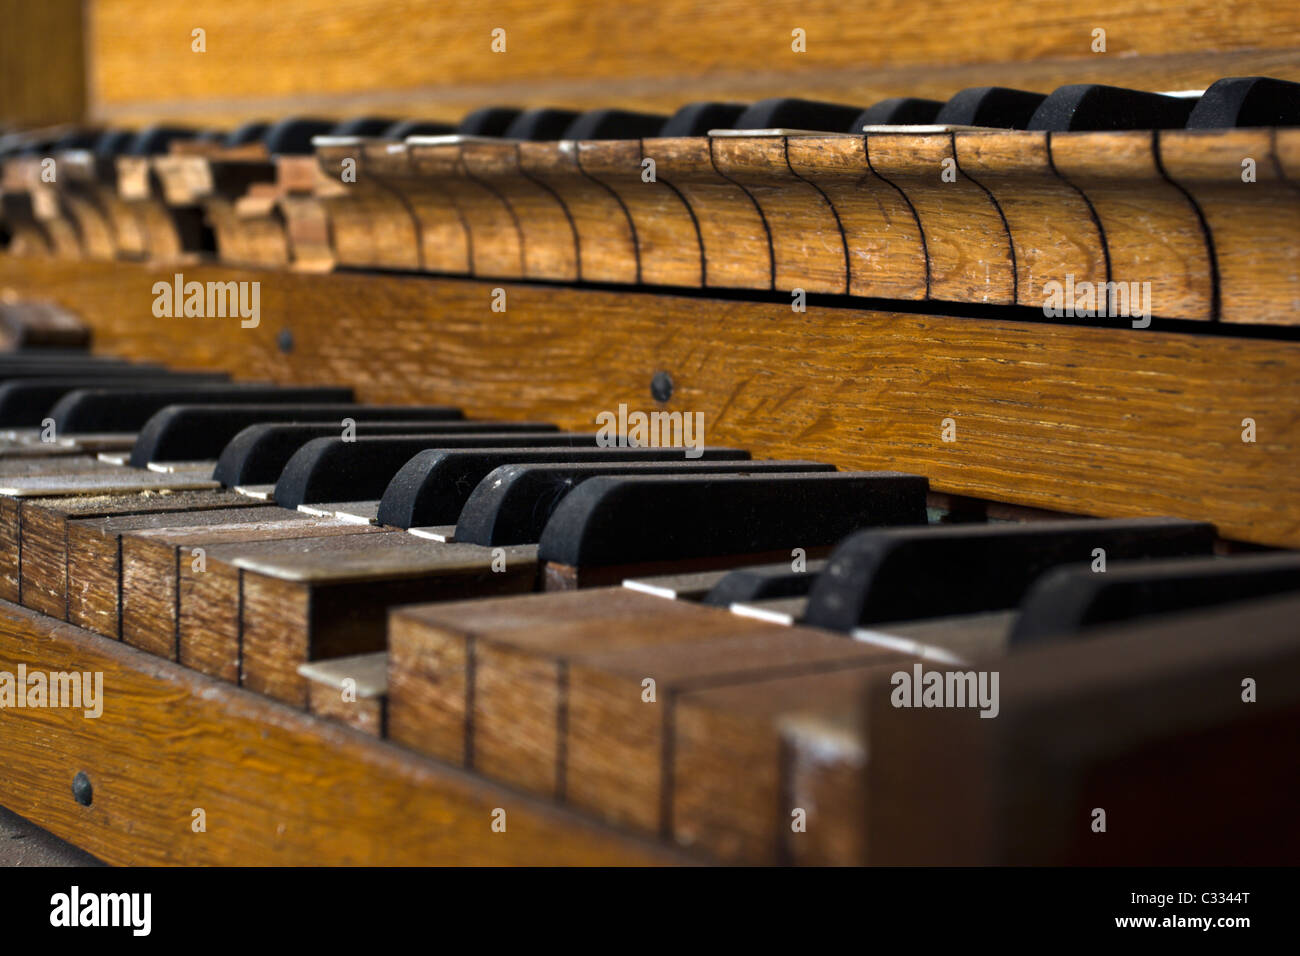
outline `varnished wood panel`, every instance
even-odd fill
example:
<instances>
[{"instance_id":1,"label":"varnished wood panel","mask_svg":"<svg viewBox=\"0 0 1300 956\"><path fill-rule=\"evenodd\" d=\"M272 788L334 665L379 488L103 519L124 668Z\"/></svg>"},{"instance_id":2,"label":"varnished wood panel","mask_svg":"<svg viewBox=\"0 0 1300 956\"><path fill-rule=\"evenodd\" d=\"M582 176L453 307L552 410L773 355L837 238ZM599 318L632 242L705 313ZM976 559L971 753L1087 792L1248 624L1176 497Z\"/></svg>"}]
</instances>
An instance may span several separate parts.
<instances>
[{"instance_id":1,"label":"varnished wood panel","mask_svg":"<svg viewBox=\"0 0 1300 956\"><path fill-rule=\"evenodd\" d=\"M104 673L104 710L96 720L70 708L7 708L0 712L0 765L24 771L0 775L0 803L109 863L214 865L631 864L682 862L687 858L490 784L447 766L383 744L359 732L302 713L112 641L7 604L0 604L0 668L13 672L20 661L47 670ZM94 802L87 808L73 800L70 782L79 771L91 779ZM505 810L506 832L493 832L493 814ZM205 811L205 832L194 830L196 808Z\"/></svg>"},{"instance_id":2,"label":"varnished wood panel","mask_svg":"<svg viewBox=\"0 0 1300 956\"><path fill-rule=\"evenodd\" d=\"M79 0L0 0L0 22L5 26L0 32L0 123L39 125L78 121L83 118L86 106L85 45L83 41L83 3Z\"/></svg>"},{"instance_id":3,"label":"varnished wood panel","mask_svg":"<svg viewBox=\"0 0 1300 956\"><path fill-rule=\"evenodd\" d=\"M539 7L521 0L484 4L463 0L394 4L379 0L290 0L270 5L251 0L210 0L178 6L138 0L99 0L88 5L91 98L100 116L138 121L169 116L221 119L295 113L384 111L453 119L480 105L672 107L694 99L801 95L858 101L905 94L946 97L961 87L1022 80L1033 85L1120 77L1141 70L1152 89L1186 88L1225 75L1280 74L1275 57L1294 70L1300 30L1286 0L1258 4L1114 0L1084 9L1063 9L1053 0L1024 2L943 0L921 7L899 0L885 2L686 0L615 5L589 0ZM498 55L489 48L494 27L507 30L507 51ZM207 53L191 52L191 30L207 30ZM1092 53L1092 30L1107 30L1107 53ZM791 51L791 30L807 31L806 53ZM1021 64L1018 75L992 71L992 64ZM1256 58L1231 70L1222 61L1232 56Z\"/></svg>"},{"instance_id":4,"label":"varnished wood panel","mask_svg":"<svg viewBox=\"0 0 1300 956\"><path fill-rule=\"evenodd\" d=\"M546 419L568 428L591 428L601 410L657 408L648 389L655 372L667 371L675 383L667 408L703 412L708 442L748 447L757 456L817 458L852 468L909 470L928 476L934 489L1072 513L1116 516L1163 514L1216 521L1224 537L1278 545L1300 544L1300 396L1295 388L1300 342L813 307L800 315L779 304L506 284L507 313L491 311L493 283L354 275L311 276L187 267L186 279L261 280L262 322L246 330L236 320L156 319L151 315L151 283L171 274L129 265L0 262L0 285L52 297L79 312L94 329L98 349L178 365L233 369L243 378L355 385L362 402L448 402L477 417ZM293 333L292 351L281 353L276 342L285 328ZM1255 421L1257 442L1241 441L1246 417ZM956 442L942 441L945 417L956 425Z\"/></svg>"}]
</instances>

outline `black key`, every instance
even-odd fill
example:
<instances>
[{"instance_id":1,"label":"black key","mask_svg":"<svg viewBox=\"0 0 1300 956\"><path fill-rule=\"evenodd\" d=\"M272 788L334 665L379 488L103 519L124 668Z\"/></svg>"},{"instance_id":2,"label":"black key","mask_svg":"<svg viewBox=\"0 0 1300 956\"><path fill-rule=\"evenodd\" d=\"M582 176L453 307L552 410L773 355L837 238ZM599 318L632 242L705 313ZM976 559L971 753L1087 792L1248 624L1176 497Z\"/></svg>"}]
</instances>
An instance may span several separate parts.
<instances>
[{"instance_id":1,"label":"black key","mask_svg":"<svg viewBox=\"0 0 1300 956\"><path fill-rule=\"evenodd\" d=\"M251 425L266 423L329 422L340 432L342 419L349 418L355 422L459 420L464 416L459 409L442 406L412 406L408 407L341 404L290 405L278 404L255 405L181 405L167 406L153 415L141 428L132 452L130 465L144 468L149 462L214 460L234 436Z\"/></svg>"},{"instance_id":2,"label":"black key","mask_svg":"<svg viewBox=\"0 0 1300 956\"><path fill-rule=\"evenodd\" d=\"M222 140L222 145L229 148L242 146L262 141L267 136L271 125L263 121L252 121L244 124L227 133Z\"/></svg>"},{"instance_id":3,"label":"black key","mask_svg":"<svg viewBox=\"0 0 1300 956\"><path fill-rule=\"evenodd\" d=\"M567 496L546 525L539 544L539 561L576 568L606 567L763 553L800 547L807 550L827 546L862 527L924 523L927 480L923 477L890 472L741 476L688 475L641 478L601 477L591 479Z\"/></svg>"},{"instance_id":4,"label":"black key","mask_svg":"<svg viewBox=\"0 0 1300 956\"><path fill-rule=\"evenodd\" d=\"M944 105L935 118L934 123L942 125L959 125L1014 129L1027 129L1035 111L1047 97L1043 94L1001 87L978 87L963 90L955 95Z\"/></svg>"},{"instance_id":5,"label":"black key","mask_svg":"<svg viewBox=\"0 0 1300 956\"><path fill-rule=\"evenodd\" d=\"M611 109L599 109L583 113L569 125L562 138L568 140L618 140L657 137L668 118L661 115L640 113Z\"/></svg>"},{"instance_id":6,"label":"black key","mask_svg":"<svg viewBox=\"0 0 1300 956\"><path fill-rule=\"evenodd\" d=\"M708 592L702 603L728 608L734 603L746 603L763 600L798 597L808 595L824 562L809 562L804 571L794 571L789 562L776 564L751 566L731 571Z\"/></svg>"},{"instance_id":7,"label":"black key","mask_svg":"<svg viewBox=\"0 0 1300 956\"><path fill-rule=\"evenodd\" d=\"M129 360L116 356L91 353L80 349L71 349L60 346L40 345L31 347L24 347L21 351L0 353L0 361L14 365L37 365L50 362L67 362L118 366L135 364Z\"/></svg>"},{"instance_id":8,"label":"black key","mask_svg":"<svg viewBox=\"0 0 1300 956\"><path fill-rule=\"evenodd\" d=\"M552 141L564 138L565 132L580 116L576 111L546 108L523 111L510 125L504 133L504 138L534 141Z\"/></svg>"},{"instance_id":9,"label":"black key","mask_svg":"<svg viewBox=\"0 0 1300 956\"><path fill-rule=\"evenodd\" d=\"M69 132L58 138L52 145L52 151L75 150L88 150L93 148L102 134L100 130L78 129Z\"/></svg>"},{"instance_id":10,"label":"black key","mask_svg":"<svg viewBox=\"0 0 1300 956\"><path fill-rule=\"evenodd\" d=\"M153 388L139 388L133 384L116 387L78 389L63 396L48 412L60 434L103 432L124 433L137 431L157 411L171 404L303 404L350 402L353 396L351 388L323 386L303 387L238 384L167 385Z\"/></svg>"},{"instance_id":11,"label":"black key","mask_svg":"<svg viewBox=\"0 0 1300 956\"><path fill-rule=\"evenodd\" d=\"M313 153L312 137L328 135L336 125L329 120L301 118L287 118L276 123L270 127L265 136L265 144L270 155L299 155Z\"/></svg>"},{"instance_id":12,"label":"black key","mask_svg":"<svg viewBox=\"0 0 1300 956\"><path fill-rule=\"evenodd\" d=\"M50 138L43 138L28 144L17 151L16 155L27 157L42 157L49 156L55 146L55 140Z\"/></svg>"},{"instance_id":13,"label":"black key","mask_svg":"<svg viewBox=\"0 0 1300 956\"><path fill-rule=\"evenodd\" d=\"M92 372L71 377L37 377L13 379L0 385L0 427L13 428L38 427L46 417L52 417L51 410L65 397L85 388L195 388L219 384L226 380L223 374L183 376L160 371L138 375L113 372L102 374Z\"/></svg>"},{"instance_id":14,"label":"black key","mask_svg":"<svg viewBox=\"0 0 1300 956\"><path fill-rule=\"evenodd\" d=\"M668 119L657 135L664 138L679 137L691 137L707 135L710 130L731 128L747 108L745 104L710 102L698 102L681 107Z\"/></svg>"},{"instance_id":15,"label":"black key","mask_svg":"<svg viewBox=\"0 0 1300 956\"><path fill-rule=\"evenodd\" d=\"M464 136L501 137L515 120L520 116L522 110L515 108L489 107L475 111L465 116L455 131Z\"/></svg>"},{"instance_id":16,"label":"black key","mask_svg":"<svg viewBox=\"0 0 1300 956\"><path fill-rule=\"evenodd\" d=\"M484 545L509 545L537 542L548 519L565 495L587 479L604 475L643 475L705 473L817 472L837 470L833 465L813 462L772 460L749 461L747 452L737 451L735 459L704 459L643 462L592 462L507 464L487 473L465 502L456 522L456 540Z\"/></svg>"},{"instance_id":17,"label":"black key","mask_svg":"<svg viewBox=\"0 0 1300 956\"><path fill-rule=\"evenodd\" d=\"M93 150L97 157L108 159L128 153L136 134L129 130L110 130L103 133L96 139Z\"/></svg>"},{"instance_id":18,"label":"black key","mask_svg":"<svg viewBox=\"0 0 1300 956\"><path fill-rule=\"evenodd\" d=\"M597 436L562 432L520 433L491 432L457 437L417 436L360 437L351 442L337 437L313 439L302 446L288 461L276 484L274 498L278 505L292 509L302 504L379 499L399 471L414 457L429 449L498 448L505 446L559 448L593 446ZM464 489L467 496L472 489L472 485Z\"/></svg>"},{"instance_id":19,"label":"black key","mask_svg":"<svg viewBox=\"0 0 1300 956\"><path fill-rule=\"evenodd\" d=\"M247 427L232 438L222 451L212 478L227 487L273 484L277 481L289 460L307 442L317 438L341 437L340 426L332 423L255 425ZM549 423L473 421L421 421L381 420L358 421L358 436L410 435L414 434L455 436L488 433L558 432L557 427Z\"/></svg>"},{"instance_id":20,"label":"black key","mask_svg":"<svg viewBox=\"0 0 1300 956\"><path fill-rule=\"evenodd\" d=\"M1196 102L1195 98L1171 96L1096 84L1075 84L1059 87L1039 105L1030 120L1027 129L1057 132L1183 128Z\"/></svg>"},{"instance_id":21,"label":"black key","mask_svg":"<svg viewBox=\"0 0 1300 956\"><path fill-rule=\"evenodd\" d=\"M410 136L429 136L448 135L456 132L456 127L451 124L430 121L410 120L396 122L383 132L383 138L388 139L403 140Z\"/></svg>"},{"instance_id":22,"label":"black key","mask_svg":"<svg viewBox=\"0 0 1300 956\"><path fill-rule=\"evenodd\" d=\"M31 157L36 156L47 156L52 149L56 140L52 137L44 136L32 139L26 139L6 151L6 155L11 155Z\"/></svg>"},{"instance_id":23,"label":"black key","mask_svg":"<svg viewBox=\"0 0 1300 956\"><path fill-rule=\"evenodd\" d=\"M328 135L340 137L378 137L397 122L391 118L365 117L356 117L339 123L333 127Z\"/></svg>"},{"instance_id":24,"label":"black key","mask_svg":"<svg viewBox=\"0 0 1300 956\"><path fill-rule=\"evenodd\" d=\"M791 98L769 98L750 105L735 121L733 129L786 129L833 132L844 132L862 112L862 107Z\"/></svg>"},{"instance_id":25,"label":"black key","mask_svg":"<svg viewBox=\"0 0 1300 956\"><path fill-rule=\"evenodd\" d=\"M171 142L178 140L193 139L196 134L196 130L180 127L153 126L140 131L134 138L125 152L135 156L146 156L165 154Z\"/></svg>"},{"instance_id":26,"label":"black key","mask_svg":"<svg viewBox=\"0 0 1300 956\"><path fill-rule=\"evenodd\" d=\"M1064 564L1093 561L1093 549L1103 549L1107 560L1209 555L1216 534L1212 524L1165 518L1103 520L1041 521L1022 524L960 525L859 533L839 544L812 590L805 619L808 624L846 632L861 625L999 610L1015 606L1036 578L1050 568Z\"/></svg>"},{"instance_id":27,"label":"black key","mask_svg":"<svg viewBox=\"0 0 1300 956\"><path fill-rule=\"evenodd\" d=\"M833 465L802 461L748 461L746 452L736 452L737 460L684 460L653 462L544 463L504 465L486 475L466 501L457 519L456 540L483 545L509 545L537 542L547 521L565 495L587 479L603 475L651 475L658 474L796 472L835 471Z\"/></svg>"},{"instance_id":28,"label":"black key","mask_svg":"<svg viewBox=\"0 0 1300 956\"><path fill-rule=\"evenodd\" d=\"M1187 129L1211 129L1286 126L1300 126L1300 84L1267 77L1240 77L1221 79L1210 86L1201 97L1186 122Z\"/></svg>"},{"instance_id":29,"label":"black key","mask_svg":"<svg viewBox=\"0 0 1300 956\"><path fill-rule=\"evenodd\" d=\"M1010 635L1010 644L1014 647L1072 637L1085 629L1113 622L1243 601L1300 589L1300 554L1289 553L1217 558L1112 564L1105 572L1093 572L1090 566L1062 567L1049 572L1036 581L1021 603L1019 615Z\"/></svg>"},{"instance_id":30,"label":"black key","mask_svg":"<svg viewBox=\"0 0 1300 956\"><path fill-rule=\"evenodd\" d=\"M941 101L909 97L895 97L878 102L861 113L849 127L847 132L854 133L861 132L864 126L893 125L927 125L935 123L937 115L945 104Z\"/></svg>"},{"instance_id":31,"label":"black key","mask_svg":"<svg viewBox=\"0 0 1300 956\"><path fill-rule=\"evenodd\" d=\"M594 442L585 447L566 448L550 447L541 448L499 447L472 452L426 451L411 458L393 478L382 497L378 517L379 523L402 528L423 527L458 524L467 500L489 473L505 465L531 463L552 463L556 464L634 462L683 462L683 449L678 447L657 448L641 447L594 447ZM700 460L743 462L749 453L736 449L704 448Z\"/></svg>"},{"instance_id":32,"label":"black key","mask_svg":"<svg viewBox=\"0 0 1300 956\"><path fill-rule=\"evenodd\" d=\"M0 359L0 383L21 380L46 379L50 380L59 379L83 382L90 380L110 380L177 379L181 377L160 366L136 366L119 363L77 362L74 355L62 362L47 361L37 362L13 362ZM221 381L225 379L215 374L206 381Z\"/></svg>"}]
</instances>

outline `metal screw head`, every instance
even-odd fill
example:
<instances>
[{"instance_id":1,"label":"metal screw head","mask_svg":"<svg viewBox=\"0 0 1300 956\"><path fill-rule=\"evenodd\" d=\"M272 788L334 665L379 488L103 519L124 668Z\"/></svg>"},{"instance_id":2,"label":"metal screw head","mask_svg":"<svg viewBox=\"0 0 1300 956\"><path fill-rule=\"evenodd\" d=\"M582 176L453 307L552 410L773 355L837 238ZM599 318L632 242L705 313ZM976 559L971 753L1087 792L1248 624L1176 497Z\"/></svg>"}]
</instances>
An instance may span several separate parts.
<instances>
[{"instance_id":1,"label":"metal screw head","mask_svg":"<svg viewBox=\"0 0 1300 956\"><path fill-rule=\"evenodd\" d=\"M292 351L294 346L294 339L291 330L285 328L278 333L277 343L281 352L287 353Z\"/></svg>"},{"instance_id":2,"label":"metal screw head","mask_svg":"<svg viewBox=\"0 0 1300 956\"><path fill-rule=\"evenodd\" d=\"M75 776L72 785L72 790L74 798L78 803L84 806L90 806L93 799L93 788L89 777L83 772L78 772Z\"/></svg>"},{"instance_id":3,"label":"metal screw head","mask_svg":"<svg viewBox=\"0 0 1300 956\"><path fill-rule=\"evenodd\" d=\"M671 397L675 386L669 373L661 370L656 372L652 378L650 389L653 398L659 402L667 402Z\"/></svg>"}]
</instances>

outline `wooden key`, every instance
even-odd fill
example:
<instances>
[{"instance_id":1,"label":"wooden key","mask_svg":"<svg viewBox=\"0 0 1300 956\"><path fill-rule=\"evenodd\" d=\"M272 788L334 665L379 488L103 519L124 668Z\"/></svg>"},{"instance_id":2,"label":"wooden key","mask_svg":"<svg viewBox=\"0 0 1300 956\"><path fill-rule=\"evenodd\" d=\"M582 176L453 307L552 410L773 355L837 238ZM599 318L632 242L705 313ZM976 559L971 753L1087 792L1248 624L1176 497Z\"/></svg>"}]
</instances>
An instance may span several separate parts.
<instances>
[{"instance_id":1,"label":"wooden key","mask_svg":"<svg viewBox=\"0 0 1300 956\"><path fill-rule=\"evenodd\" d=\"M62 475L114 474L119 472L122 467L82 453L33 455L22 454L26 450L21 447L12 454L0 459L0 484L6 479L21 479L39 477L56 477ZM32 449L48 448L52 451L57 451L59 447L36 445Z\"/></svg>"},{"instance_id":2,"label":"wooden key","mask_svg":"<svg viewBox=\"0 0 1300 956\"><path fill-rule=\"evenodd\" d=\"M110 470L88 469L83 472L60 473L0 479L0 494L17 498L72 497L92 495L107 495L152 492L159 493L216 489L220 485L208 477L210 468L193 471L164 473L114 467Z\"/></svg>"},{"instance_id":3,"label":"wooden key","mask_svg":"<svg viewBox=\"0 0 1300 956\"><path fill-rule=\"evenodd\" d=\"M306 706L307 685L296 669L308 661L381 650L385 645L386 608L397 604L532 590L536 580L535 547L485 548L436 542L399 532L380 530L365 534L343 534L307 539L215 545L206 553L206 570L198 573L182 561L180 593L180 662L229 680L233 672L242 685L297 706Z\"/></svg>"},{"instance_id":4,"label":"wooden key","mask_svg":"<svg viewBox=\"0 0 1300 956\"><path fill-rule=\"evenodd\" d=\"M1056 172L1086 196L1105 241L1109 281L1120 283L1149 283L1151 314L1185 319L1216 320L1213 273L1211 265L1213 239L1185 191L1165 176L1156 149L1160 139L1154 131L1131 131L1053 134L1049 140L1049 155Z\"/></svg>"},{"instance_id":5,"label":"wooden key","mask_svg":"<svg viewBox=\"0 0 1300 956\"><path fill-rule=\"evenodd\" d=\"M74 314L53 303L29 301L0 302L0 351L20 350L26 348L55 348L73 351L89 348L91 330Z\"/></svg>"},{"instance_id":6,"label":"wooden key","mask_svg":"<svg viewBox=\"0 0 1300 956\"><path fill-rule=\"evenodd\" d=\"M608 646L617 646L635 623L649 615L665 622L668 635L681 620L703 621L689 606L619 588L416 606L392 612L389 625L390 673L390 737L409 747L455 763L473 767L476 760L469 723L473 703L478 637L482 635L514 639L538 631L552 632L594 621L607 626ZM723 631L735 628L723 621Z\"/></svg>"},{"instance_id":7,"label":"wooden key","mask_svg":"<svg viewBox=\"0 0 1300 956\"><path fill-rule=\"evenodd\" d=\"M786 136L709 137L712 159L718 173L744 189L763 216L773 259L773 282L776 289L802 288L809 292L847 294L850 290L847 251L836 213L823 193L793 170L788 162ZM825 236L827 241L808 243L808 235Z\"/></svg>"},{"instance_id":8,"label":"wooden key","mask_svg":"<svg viewBox=\"0 0 1300 956\"><path fill-rule=\"evenodd\" d=\"M778 859L797 865L840 866L861 865L867 862L865 805L867 801L866 760L861 701L851 701L842 706L806 713L795 713L780 720L782 757L786 772L782 794L791 813L778 850ZM804 818L798 819L795 811L802 811Z\"/></svg>"},{"instance_id":9,"label":"wooden key","mask_svg":"<svg viewBox=\"0 0 1300 956\"><path fill-rule=\"evenodd\" d=\"M645 183L641 174L644 155L654 156L639 139L617 141L590 141L577 144L577 155L583 174L604 185L618 199L635 229L640 279L642 283L699 288L703 283L703 261L698 230L690 208L680 194L668 183L657 178ZM657 141L649 140L651 150Z\"/></svg>"},{"instance_id":10,"label":"wooden key","mask_svg":"<svg viewBox=\"0 0 1300 956\"><path fill-rule=\"evenodd\" d=\"M173 511L66 520L67 619L72 623L109 637L121 639L121 602L122 536L124 532L169 528L182 528L203 522L215 523L248 518L261 512L279 511L268 504L245 499L227 508L198 511Z\"/></svg>"},{"instance_id":11,"label":"wooden key","mask_svg":"<svg viewBox=\"0 0 1300 956\"><path fill-rule=\"evenodd\" d=\"M206 573L206 551L216 545L267 540L290 540L378 532L379 528L329 517L318 517L282 509L262 507L193 515L186 525L123 532L120 547L121 574L120 597L122 639L127 643L173 660L179 659L179 579L181 564L188 564L196 574Z\"/></svg>"},{"instance_id":12,"label":"wooden key","mask_svg":"<svg viewBox=\"0 0 1300 956\"><path fill-rule=\"evenodd\" d=\"M85 518L157 512L175 512L247 506L249 500L231 492L174 490L169 492L125 493L16 499L0 497L0 540L6 543L4 554L10 557L0 582L0 596L63 620L67 612L67 545L66 522L71 518Z\"/></svg>"},{"instance_id":13,"label":"wooden key","mask_svg":"<svg viewBox=\"0 0 1300 956\"><path fill-rule=\"evenodd\" d=\"M801 628L786 628L740 619L722 610L663 600L622 588L406 609L393 613L390 631L390 733L395 740L447 759L458 759L482 774L565 800L623 826L672 834L676 703L694 691L912 659L892 651ZM747 858L773 856L776 836L769 813L758 828L774 848L758 852L755 843L733 851L721 837L716 846ZM777 788L781 761L772 759L770 766L748 766L739 779L761 778ZM753 724L755 738L780 750L777 724ZM815 710L823 700L814 692L800 703ZM856 694L864 679L860 673L847 685ZM827 686L839 687L839 678L827 678Z\"/></svg>"},{"instance_id":14,"label":"wooden key","mask_svg":"<svg viewBox=\"0 0 1300 956\"><path fill-rule=\"evenodd\" d=\"M912 666L912 658L883 652L874 662L863 661L857 666L686 692L675 698L673 715L672 802L666 814L674 842L701 849L722 860L734 862L784 862L783 849L795 835L796 811L809 809L791 802L788 768L783 768L782 730L793 715L815 714L824 719L842 712L863 696L868 679L888 681L889 675ZM841 829L836 821L823 815L810 821L833 832L821 834L851 852L857 835L856 820Z\"/></svg>"},{"instance_id":15,"label":"wooden key","mask_svg":"<svg viewBox=\"0 0 1300 956\"><path fill-rule=\"evenodd\" d=\"M387 656L384 652L337 658L300 665L299 672L309 683L308 709L311 713L338 721L375 737L384 736L386 717Z\"/></svg>"}]
</instances>

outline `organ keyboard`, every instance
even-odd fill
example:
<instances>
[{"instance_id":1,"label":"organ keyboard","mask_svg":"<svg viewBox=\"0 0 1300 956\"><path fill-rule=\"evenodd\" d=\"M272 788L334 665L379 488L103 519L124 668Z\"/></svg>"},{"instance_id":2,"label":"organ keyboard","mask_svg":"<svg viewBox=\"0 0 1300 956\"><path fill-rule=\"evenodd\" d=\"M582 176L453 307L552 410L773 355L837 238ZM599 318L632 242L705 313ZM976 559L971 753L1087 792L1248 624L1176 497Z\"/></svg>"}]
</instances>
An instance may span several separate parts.
<instances>
[{"instance_id":1,"label":"organ keyboard","mask_svg":"<svg viewBox=\"0 0 1300 956\"><path fill-rule=\"evenodd\" d=\"M0 137L0 331L0 670L104 675L103 715L27 700L27 685L0 681L1 803L112 863L735 863L752 864L1295 863L1300 847L1289 813L1300 790L1293 750L1300 713L1300 402L1295 310L1300 297L1300 72L1283 56L1274 77L1198 68L1196 90L1072 74L1062 82L957 84L871 98L727 95L665 104L520 100L521 106L319 119L282 109L243 124L30 126ZM195 807L222 839L190 840ZM653 424L633 435L626 409Z\"/></svg>"}]
</instances>

